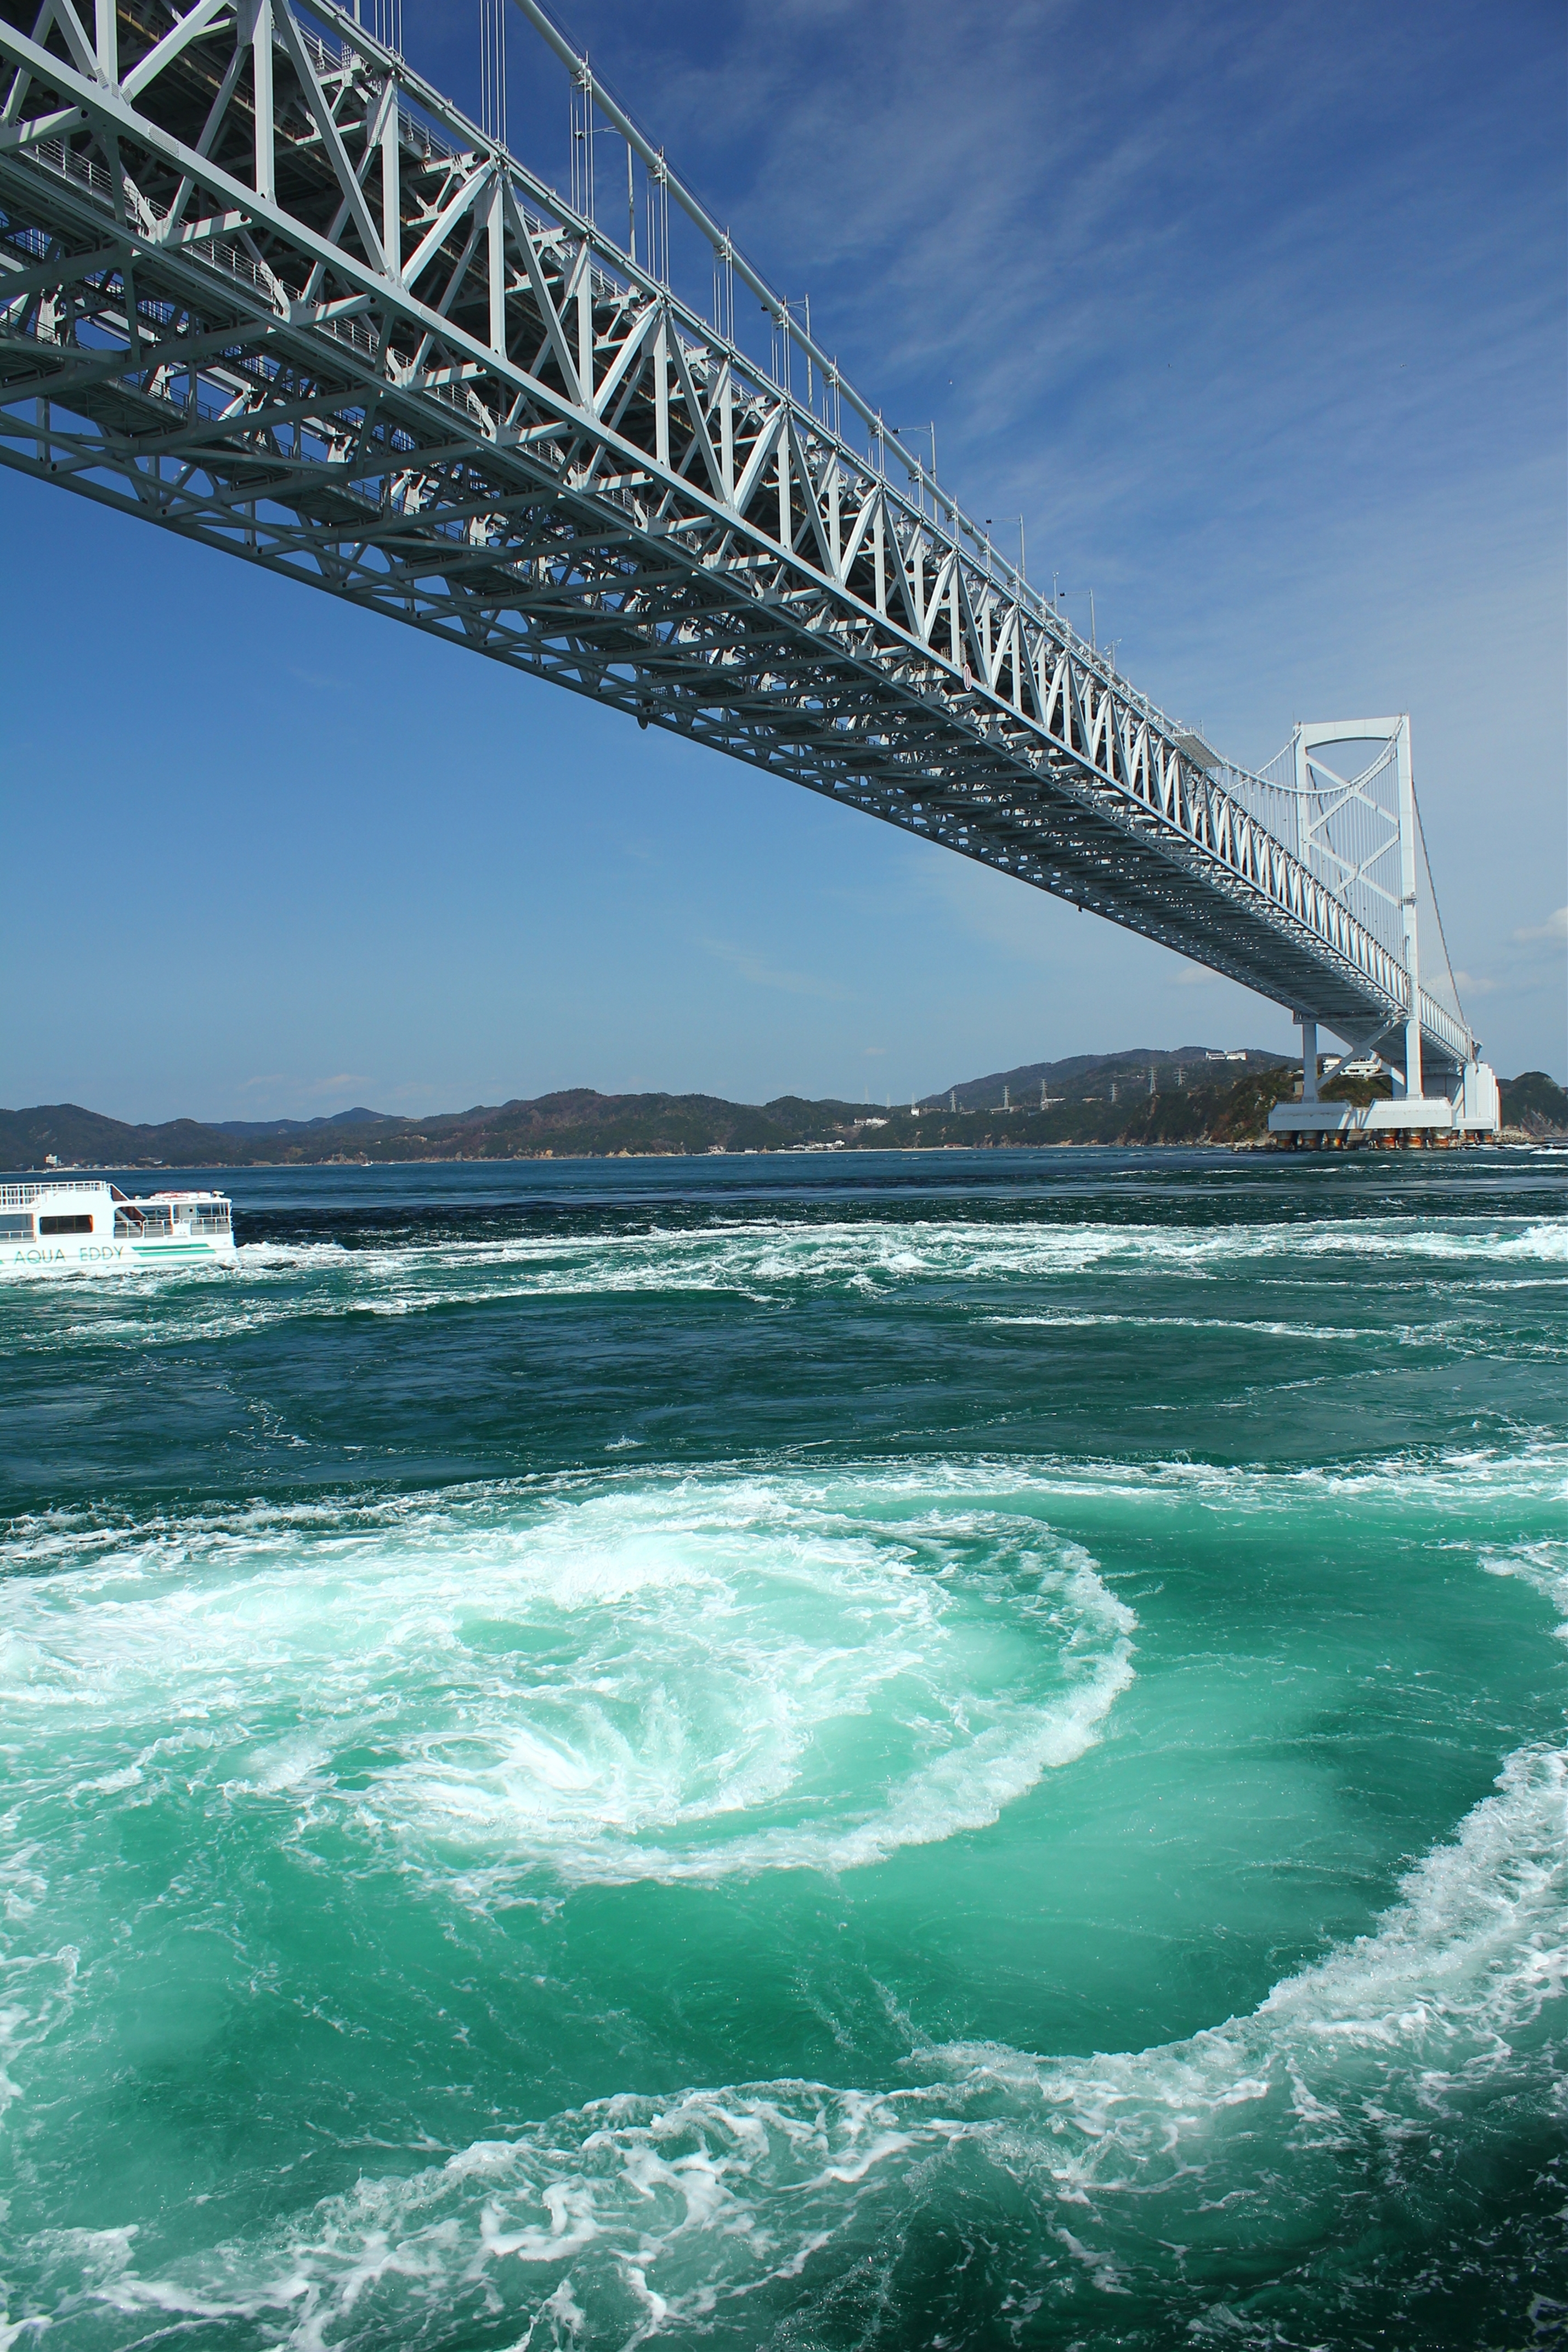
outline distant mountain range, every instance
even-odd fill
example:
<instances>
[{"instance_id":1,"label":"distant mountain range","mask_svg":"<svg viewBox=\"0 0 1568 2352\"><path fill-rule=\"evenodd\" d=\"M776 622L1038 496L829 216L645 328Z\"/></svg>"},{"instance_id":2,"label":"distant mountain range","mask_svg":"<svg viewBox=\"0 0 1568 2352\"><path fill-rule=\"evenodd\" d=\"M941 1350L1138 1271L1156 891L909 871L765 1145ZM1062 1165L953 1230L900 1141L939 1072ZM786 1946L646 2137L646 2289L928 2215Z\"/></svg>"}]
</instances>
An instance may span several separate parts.
<instances>
[{"instance_id":1,"label":"distant mountain range","mask_svg":"<svg viewBox=\"0 0 1568 2352\"><path fill-rule=\"evenodd\" d=\"M20 1172L50 1165L128 1169L577 1157L838 1148L1242 1142L1264 1134L1269 1108L1293 1088L1296 1066L1275 1054L1194 1048L1136 1050L1030 1065L957 1084L911 1108L784 1096L758 1107L704 1095L605 1095L580 1088L415 1119L359 1107L328 1117L291 1120L127 1124L68 1103L0 1113L0 1166ZM1501 1087L1507 1124L1534 1134L1568 1132L1568 1093L1543 1073L1529 1073ZM1344 1081L1360 1100L1375 1082Z\"/></svg>"},{"instance_id":2,"label":"distant mountain range","mask_svg":"<svg viewBox=\"0 0 1568 2352\"><path fill-rule=\"evenodd\" d=\"M1076 1103L1127 1099L1136 1092L1155 1093L1163 1087L1182 1088L1229 1084L1243 1076L1284 1066L1280 1054L1259 1050L1188 1046L1177 1049L1134 1048L1113 1054L1087 1055L1024 1066L963 1082L924 1099L921 1108L983 1111L1006 1106L1013 1109L1040 1108L1041 1101Z\"/></svg>"},{"instance_id":3,"label":"distant mountain range","mask_svg":"<svg viewBox=\"0 0 1568 2352\"><path fill-rule=\"evenodd\" d=\"M364 1124L382 1126L399 1124L395 1115L383 1114L361 1106L331 1115L306 1120L277 1119L263 1121L235 1120L209 1122L214 1131L244 1139L266 1137L291 1137Z\"/></svg>"}]
</instances>

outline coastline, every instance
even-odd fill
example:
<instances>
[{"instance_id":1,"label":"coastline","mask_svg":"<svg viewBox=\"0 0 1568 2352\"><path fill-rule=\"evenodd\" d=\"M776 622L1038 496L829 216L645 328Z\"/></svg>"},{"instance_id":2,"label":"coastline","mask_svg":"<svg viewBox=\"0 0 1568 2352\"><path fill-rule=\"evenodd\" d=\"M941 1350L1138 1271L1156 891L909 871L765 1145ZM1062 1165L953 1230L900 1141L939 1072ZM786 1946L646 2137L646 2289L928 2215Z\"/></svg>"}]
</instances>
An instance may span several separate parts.
<instances>
[{"instance_id":1,"label":"coastline","mask_svg":"<svg viewBox=\"0 0 1568 2352\"><path fill-rule=\"evenodd\" d=\"M151 1176L171 1172L221 1175L244 1171L329 1168L502 1167L551 1163L562 1166L628 1161L737 1160L752 1157L803 1159L826 1157L836 1150L867 1156L923 1158L941 1153L1079 1151L1186 1151L1206 1150L1245 1152L1282 1148L1269 1138L1228 1140L1201 1136L1181 1140L1062 1139L1057 1141L904 1144L847 1144L837 1147L755 1146L737 1150L556 1152L369 1158L339 1154L318 1159L294 1158L133 1163L114 1160L61 1162L55 1166L18 1165L0 1171L4 1178L37 1181L74 1174L99 1177L131 1173Z\"/></svg>"},{"instance_id":2,"label":"coastline","mask_svg":"<svg viewBox=\"0 0 1568 2352\"><path fill-rule=\"evenodd\" d=\"M1300 1092L1300 1067L1249 1050L1244 1067L1231 1055L1223 1073L1183 1052L1094 1056L990 1075L901 1106L785 1095L758 1105L702 1094L606 1094L582 1087L413 1118L360 1107L317 1119L211 1122L186 1118L133 1124L68 1102L0 1112L0 1168L29 1175L118 1171L141 1177L173 1169L447 1166L796 1157L875 1153L1291 1150L1290 1140L1270 1133L1270 1114ZM1568 1093L1544 1072L1501 1081L1502 1140L1525 1144L1568 1137ZM1393 1089L1387 1072L1353 1070L1323 1082L1321 1099L1365 1110ZM1349 1132L1324 1139L1358 1148L1389 1148L1389 1137Z\"/></svg>"},{"instance_id":3,"label":"coastline","mask_svg":"<svg viewBox=\"0 0 1568 2352\"><path fill-rule=\"evenodd\" d=\"M344 1156L130 1165L121 1161L61 1163L55 1167L18 1166L0 1171L4 1180L38 1181L76 1174L96 1177L177 1173L216 1175L272 1170L277 1172L320 1169L381 1169L554 1165L565 1168L625 1162L738 1160L746 1158L814 1159L828 1156L822 1149L762 1145L731 1152L633 1151L476 1154L373 1159ZM1291 1154L1293 1143L1267 1135L1234 1139L1201 1136L1181 1140L1116 1139L871 1145L852 1144L841 1148L858 1156L914 1159L949 1154L1078 1152L1188 1153L1200 1150L1238 1154ZM1568 1133L1536 1136L1522 1130L1509 1130L1493 1137L1468 1139L1465 1149L1514 1149L1568 1148Z\"/></svg>"}]
</instances>

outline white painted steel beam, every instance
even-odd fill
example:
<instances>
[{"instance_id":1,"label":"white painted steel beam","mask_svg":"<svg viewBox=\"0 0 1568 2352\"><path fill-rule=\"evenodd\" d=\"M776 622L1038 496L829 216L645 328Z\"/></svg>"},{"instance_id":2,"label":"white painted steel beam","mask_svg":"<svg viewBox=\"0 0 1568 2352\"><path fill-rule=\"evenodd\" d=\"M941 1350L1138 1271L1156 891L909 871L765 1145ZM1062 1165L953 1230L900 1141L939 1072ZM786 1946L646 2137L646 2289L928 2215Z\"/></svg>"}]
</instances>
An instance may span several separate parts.
<instances>
[{"instance_id":1,"label":"white painted steel beam","mask_svg":"<svg viewBox=\"0 0 1568 2352\"><path fill-rule=\"evenodd\" d=\"M1286 792L1233 767L1146 700L1019 578L912 456L894 448L910 487L890 480L881 421L538 13L519 5L714 247L716 264L755 289L821 389L822 413L757 369L738 346L479 130L331 0L96 1L91 32L71 1L0 0L0 460L621 708L946 845L1155 939L1356 1042L1399 1025L1444 1069L1475 1061L1469 1030L1422 990L1402 911L1345 878Z\"/></svg>"}]
</instances>

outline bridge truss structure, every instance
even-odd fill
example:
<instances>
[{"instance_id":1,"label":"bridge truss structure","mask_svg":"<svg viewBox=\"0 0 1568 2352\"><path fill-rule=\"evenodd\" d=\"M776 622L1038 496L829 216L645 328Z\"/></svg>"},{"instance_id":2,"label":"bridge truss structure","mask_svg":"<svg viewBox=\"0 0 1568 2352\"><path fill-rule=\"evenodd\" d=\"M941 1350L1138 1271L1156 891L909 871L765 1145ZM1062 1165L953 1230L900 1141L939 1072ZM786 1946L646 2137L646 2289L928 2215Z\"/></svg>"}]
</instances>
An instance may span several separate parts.
<instances>
[{"instance_id":1,"label":"bridge truss structure","mask_svg":"<svg viewBox=\"0 0 1568 2352\"><path fill-rule=\"evenodd\" d=\"M668 728L928 838L1161 942L1359 1045L1394 1038L1417 1096L1423 1062L1452 1086L1479 1051L1454 995L1421 986L1403 884L1381 893L1312 808L1318 771L1249 773L1153 705L1032 589L852 387L531 0L520 14L571 76L583 123L619 133L650 189L651 248L641 262L594 222L590 173L568 203L503 145L492 68L483 129L468 121L398 54L401 0L378 0L383 37L326 0L0 0L0 461ZM711 317L671 288L667 218L672 199L713 247ZM737 280L770 312L775 363L748 360L734 333Z\"/></svg>"}]
</instances>

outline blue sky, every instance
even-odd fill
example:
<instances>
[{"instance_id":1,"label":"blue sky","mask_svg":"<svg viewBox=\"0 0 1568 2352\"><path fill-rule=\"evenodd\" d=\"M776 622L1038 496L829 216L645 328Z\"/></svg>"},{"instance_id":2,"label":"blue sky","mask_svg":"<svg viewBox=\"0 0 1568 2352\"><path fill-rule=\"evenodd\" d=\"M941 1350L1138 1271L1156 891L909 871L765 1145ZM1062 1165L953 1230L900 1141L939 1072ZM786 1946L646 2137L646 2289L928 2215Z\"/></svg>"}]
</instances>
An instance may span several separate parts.
<instances>
[{"instance_id":1,"label":"blue sky","mask_svg":"<svg viewBox=\"0 0 1568 2352\"><path fill-rule=\"evenodd\" d=\"M1564 794L1564 26L1559 5L925 5L925 0L727 0L723 6L569 0L561 20L775 286L811 300L814 330L862 392L912 434L936 420L941 477L1010 549L1021 510L1035 583L1059 582L1138 684L1239 760L1267 760L1300 719L1409 709L1427 835L1468 1008L1497 1066L1568 1072L1568 794ZM1289 1017L1145 943L872 821L57 491L0 471L0 688L8 801L4 975L15 1008L0 1053L0 1100L78 1100L124 1117L308 1115L361 1101L393 1109L454 1108L568 1085L906 1097L983 1071L1089 1049L1195 1042L1291 1045ZM511 143L559 185L569 152L565 78L512 16ZM457 100L477 109L477 0L404 0L408 55Z\"/></svg>"}]
</instances>

